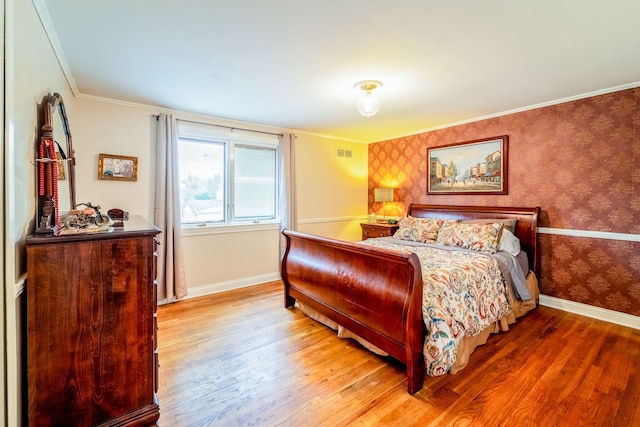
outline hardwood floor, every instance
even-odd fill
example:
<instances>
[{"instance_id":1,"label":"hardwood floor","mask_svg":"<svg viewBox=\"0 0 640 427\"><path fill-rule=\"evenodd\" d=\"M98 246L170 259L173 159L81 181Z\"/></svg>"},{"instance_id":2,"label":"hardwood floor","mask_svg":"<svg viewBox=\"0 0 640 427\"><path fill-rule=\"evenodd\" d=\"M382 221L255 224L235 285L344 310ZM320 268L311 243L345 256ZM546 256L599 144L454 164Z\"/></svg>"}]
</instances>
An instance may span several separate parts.
<instances>
[{"instance_id":1,"label":"hardwood floor","mask_svg":"<svg viewBox=\"0 0 640 427\"><path fill-rule=\"evenodd\" d=\"M297 310L283 308L282 283L274 282L163 306L158 308L160 367L159 376L160 426L572 426L640 426L640 331L541 306L527 315L505 333L494 335L472 355L469 365L458 374L426 379L423 390L412 396L407 393L404 366L392 359L376 356L351 340L337 338L335 332L310 319Z\"/></svg>"}]
</instances>

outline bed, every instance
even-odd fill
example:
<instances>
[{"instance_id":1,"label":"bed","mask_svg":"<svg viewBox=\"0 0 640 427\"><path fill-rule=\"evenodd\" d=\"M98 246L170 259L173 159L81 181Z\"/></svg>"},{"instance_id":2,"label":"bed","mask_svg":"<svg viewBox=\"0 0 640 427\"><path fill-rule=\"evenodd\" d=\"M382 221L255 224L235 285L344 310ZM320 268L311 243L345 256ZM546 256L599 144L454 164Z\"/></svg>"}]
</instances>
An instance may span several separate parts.
<instances>
[{"instance_id":1,"label":"bed","mask_svg":"<svg viewBox=\"0 0 640 427\"><path fill-rule=\"evenodd\" d=\"M429 336L426 317L429 310L423 298L423 287L428 276L433 274L422 267L421 262L433 257L421 249L398 250L393 244L373 241L349 242L321 237L285 229L281 231L287 243L281 261L281 275L284 285L284 305L288 308L296 306L314 319L341 331L342 335L354 338L375 353L389 355L407 366L407 390L412 395L422 388L428 369L427 360L432 349L428 344ZM495 225L497 219L502 223L501 230L509 223L525 257L525 284L529 291L528 300L522 300L513 294L513 286L505 286L505 297L510 309L496 311L498 316L480 330L464 336L456 346L452 365L447 367L447 372L454 373L465 367L474 348L485 343L490 333L508 329L508 325L536 306L538 295L537 282L540 266L537 227L539 208L452 206L411 204L405 218L429 224L434 220L447 224L456 221ZM429 290L426 298L439 297ZM487 315L486 311L481 310L481 316Z\"/></svg>"}]
</instances>

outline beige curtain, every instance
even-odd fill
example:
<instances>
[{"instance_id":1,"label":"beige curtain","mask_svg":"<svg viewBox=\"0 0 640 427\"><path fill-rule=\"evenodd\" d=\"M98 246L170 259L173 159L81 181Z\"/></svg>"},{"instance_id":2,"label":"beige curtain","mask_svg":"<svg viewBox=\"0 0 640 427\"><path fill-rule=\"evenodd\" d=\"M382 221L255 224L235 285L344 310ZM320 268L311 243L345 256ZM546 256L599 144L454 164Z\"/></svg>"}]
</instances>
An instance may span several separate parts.
<instances>
[{"instance_id":1,"label":"beige curtain","mask_svg":"<svg viewBox=\"0 0 640 427\"><path fill-rule=\"evenodd\" d=\"M156 167L154 224L162 230L158 252L158 272L157 276L158 286L158 301L172 302L185 297L188 293L184 266L183 247L181 233L181 227L177 135L177 123L173 115L160 114L157 121L157 160Z\"/></svg>"},{"instance_id":2,"label":"beige curtain","mask_svg":"<svg viewBox=\"0 0 640 427\"><path fill-rule=\"evenodd\" d=\"M285 133L279 136L280 174L280 192L279 197L280 203L281 229L288 228L286 229L297 230L298 226L297 221L296 196L295 175L295 153L294 148L295 146L296 134ZM285 243L284 236L281 235L280 244L280 252L283 253Z\"/></svg>"}]
</instances>

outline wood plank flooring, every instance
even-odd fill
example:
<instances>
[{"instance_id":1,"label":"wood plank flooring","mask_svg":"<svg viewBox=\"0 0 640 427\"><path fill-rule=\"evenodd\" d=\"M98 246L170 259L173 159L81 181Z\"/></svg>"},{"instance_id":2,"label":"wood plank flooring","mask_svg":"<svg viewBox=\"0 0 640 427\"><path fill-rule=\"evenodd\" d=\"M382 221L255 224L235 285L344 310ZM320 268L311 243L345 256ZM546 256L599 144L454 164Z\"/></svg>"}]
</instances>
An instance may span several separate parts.
<instances>
[{"instance_id":1,"label":"wood plank flooring","mask_svg":"<svg viewBox=\"0 0 640 427\"><path fill-rule=\"evenodd\" d=\"M310 319L297 310L284 308L281 281L160 306L158 310L160 366L159 376L160 426L564 426L640 426L640 331L544 307L529 313L507 332L495 335L472 355L469 365L458 374L426 379L423 389L413 396L407 394L405 368L401 363L372 354L353 341L338 338L334 332Z\"/></svg>"}]
</instances>

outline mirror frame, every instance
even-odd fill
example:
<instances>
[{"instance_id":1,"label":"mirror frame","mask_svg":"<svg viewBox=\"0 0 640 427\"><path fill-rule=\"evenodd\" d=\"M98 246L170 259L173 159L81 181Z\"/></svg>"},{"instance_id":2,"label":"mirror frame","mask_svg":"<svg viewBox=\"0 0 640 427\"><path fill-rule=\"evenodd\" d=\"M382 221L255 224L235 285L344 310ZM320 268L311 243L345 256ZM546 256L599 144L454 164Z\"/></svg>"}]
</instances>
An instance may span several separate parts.
<instances>
[{"instance_id":1,"label":"mirror frame","mask_svg":"<svg viewBox=\"0 0 640 427\"><path fill-rule=\"evenodd\" d=\"M43 115L44 123L41 129L41 135L39 145L36 151L36 167L38 187L37 220L36 233L55 233L57 229L62 228L62 219L59 212L58 187L58 162L66 162L69 187L70 203L71 210L76 206L75 187L75 153L72 146L72 139L65 107L62 96L58 92L43 98ZM53 123L53 119L56 112L60 115L66 140L65 153L67 158L57 159Z\"/></svg>"}]
</instances>

